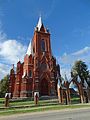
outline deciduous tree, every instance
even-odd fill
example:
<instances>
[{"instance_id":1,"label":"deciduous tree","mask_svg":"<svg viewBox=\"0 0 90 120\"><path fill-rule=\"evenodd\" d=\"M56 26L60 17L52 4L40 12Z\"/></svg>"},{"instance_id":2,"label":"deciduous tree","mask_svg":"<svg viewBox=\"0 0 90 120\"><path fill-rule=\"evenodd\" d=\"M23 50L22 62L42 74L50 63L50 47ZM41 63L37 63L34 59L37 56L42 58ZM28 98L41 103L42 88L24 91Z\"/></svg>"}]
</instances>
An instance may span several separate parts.
<instances>
[{"instance_id":1,"label":"deciduous tree","mask_svg":"<svg viewBox=\"0 0 90 120\"><path fill-rule=\"evenodd\" d=\"M4 97L6 92L8 92L9 79L9 75L5 76L0 82L0 97Z\"/></svg>"},{"instance_id":2,"label":"deciduous tree","mask_svg":"<svg viewBox=\"0 0 90 120\"><path fill-rule=\"evenodd\" d=\"M89 72L88 67L85 62L81 61L83 60L79 60L77 61L76 61L72 68L71 72L73 77L77 77L79 74L79 76L81 79L84 84L84 80L86 80L86 82L89 76Z\"/></svg>"}]
</instances>

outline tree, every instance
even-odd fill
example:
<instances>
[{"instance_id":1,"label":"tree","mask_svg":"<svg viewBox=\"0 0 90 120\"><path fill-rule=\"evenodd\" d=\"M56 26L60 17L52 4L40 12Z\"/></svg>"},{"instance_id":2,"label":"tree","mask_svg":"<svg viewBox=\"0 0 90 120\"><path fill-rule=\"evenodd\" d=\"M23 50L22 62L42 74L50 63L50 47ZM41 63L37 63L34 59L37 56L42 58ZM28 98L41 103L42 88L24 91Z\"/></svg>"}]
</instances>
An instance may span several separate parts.
<instances>
[{"instance_id":1,"label":"tree","mask_svg":"<svg viewBox=\"0 0 90 120\"><path fill-rule=\"evenodd\" d=\"M87 82L90 88L90 73L89 76L87 80Z\"/></svg>"},{"instance_id":2,"label":"tree","mask_svg":"<svg viewBox=\"0 0 90 120\"><path fill-rule=\"evenodd\" d=\"M8 88L9 80L9 75L5 76L0 82L0 97L4 97L6 92L8 92Z\"/></svg>"},{"instance_id":3,"label":"tree","mask_svg":"<svg viewBox=\"0 0 90 120\"><path fill-rule=\"evenodd\" d=\"M73 77L77 77L79 74L79 76L81 79L84 84L84 80L86 80L86 82L89 76L89 71L87 66L86 63L81 60L77 60L79 61L76 61L72 68L71 72Z\"/></svg>"}]
</instances>

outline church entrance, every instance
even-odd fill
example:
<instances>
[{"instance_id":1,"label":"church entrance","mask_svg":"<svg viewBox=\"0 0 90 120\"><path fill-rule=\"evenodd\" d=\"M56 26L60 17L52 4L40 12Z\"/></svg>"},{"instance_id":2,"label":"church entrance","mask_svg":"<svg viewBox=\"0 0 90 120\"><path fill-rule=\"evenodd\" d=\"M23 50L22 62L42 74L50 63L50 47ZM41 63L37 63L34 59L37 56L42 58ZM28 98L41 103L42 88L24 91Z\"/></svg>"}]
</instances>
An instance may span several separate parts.
<instances>
[{"instance_id":1,"label":"church entrance","mask_svg":"<svg viewBox=\"0 0 90 120\"><path fill-rule=\"evenodd\" d=\"M48 81L44 78L43 80L42 78L41 85L41 96L48 95Z\"/></svg>"}]
</instances>

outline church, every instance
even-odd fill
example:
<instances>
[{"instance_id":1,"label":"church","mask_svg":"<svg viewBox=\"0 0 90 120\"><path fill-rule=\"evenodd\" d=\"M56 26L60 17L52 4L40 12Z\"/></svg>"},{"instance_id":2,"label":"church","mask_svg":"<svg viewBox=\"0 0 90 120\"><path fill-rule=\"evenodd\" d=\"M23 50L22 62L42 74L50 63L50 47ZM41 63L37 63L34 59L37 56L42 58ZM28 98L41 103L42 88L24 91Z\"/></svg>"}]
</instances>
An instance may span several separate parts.
<instances>
[{"instance_id":1,"label":"church","mask_svg":"<svg viewBox=\"0 0 90 120\"><path fill-rule=\"evenodd\" d=\"M10 71L10 76L9 87L9 91L11 94L12 98L23 98L32 97L34 96L34 92L39 92L39 96L56 96L57 94L57 71L56 58L53 56L51 47L50 34L49 30L46 28L45 27L42 21L41 17L39 17L38 23L35 28L33 38L32 36L32 40L29 44L26 54L24 58L24 62L22 64L19 60L17 64L16 70L14 70L14 66Z\"/></svg>"}]
</instances>

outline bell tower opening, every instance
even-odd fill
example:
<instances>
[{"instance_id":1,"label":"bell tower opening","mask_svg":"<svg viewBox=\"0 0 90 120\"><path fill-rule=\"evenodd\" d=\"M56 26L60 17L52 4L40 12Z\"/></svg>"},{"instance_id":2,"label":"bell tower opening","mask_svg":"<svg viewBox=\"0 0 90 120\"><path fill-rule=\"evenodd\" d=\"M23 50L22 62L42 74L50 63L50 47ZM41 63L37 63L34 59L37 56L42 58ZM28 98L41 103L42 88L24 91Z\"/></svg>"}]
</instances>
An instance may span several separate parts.
<instances>
[{"instance_id":1,"label":"bell tower opening","mask_svg":"<svg viewBox=\"0 0 90 120\"><path fill-rule=\"evenodd\" d=\"M45 46L45 42L43 38L41 41L41 51L44 52L46 51Z\"/></svg>"}]
</instances>

